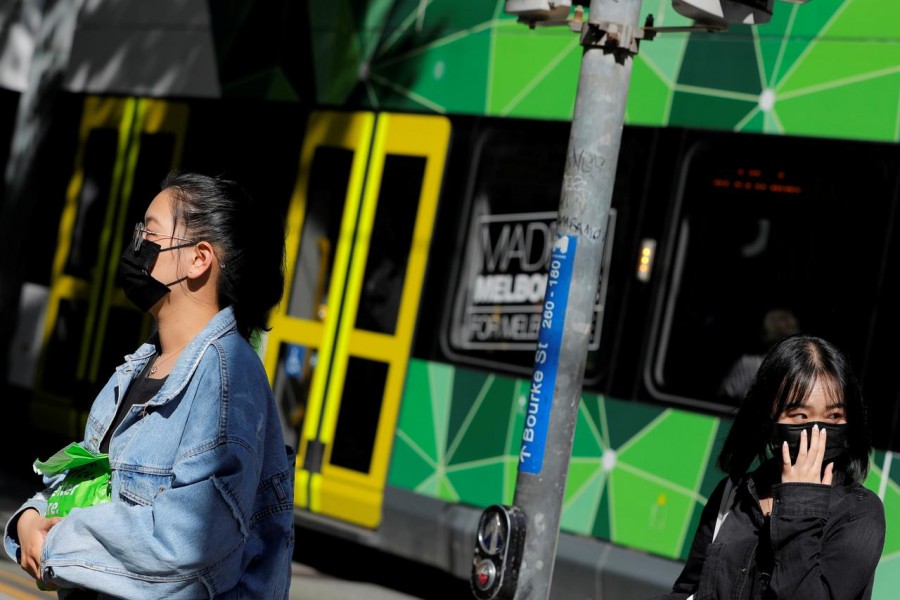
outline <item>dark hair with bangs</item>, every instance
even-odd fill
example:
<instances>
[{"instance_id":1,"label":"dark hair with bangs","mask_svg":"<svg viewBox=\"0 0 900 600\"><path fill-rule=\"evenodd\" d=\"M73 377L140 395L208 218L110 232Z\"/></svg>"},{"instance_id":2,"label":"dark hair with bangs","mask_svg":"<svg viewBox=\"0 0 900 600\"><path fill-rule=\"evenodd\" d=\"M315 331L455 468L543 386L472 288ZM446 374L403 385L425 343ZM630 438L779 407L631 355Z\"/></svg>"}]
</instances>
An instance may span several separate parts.
<instances>
[{"instance_id":1,"label":"dark hair with bangs","mask_svg":"<svg viewBox=\"0 0 900 600\"><path fill-rule=\"evenodd\" d=\"M769 448L774 424L783 411L803 404L812 392L816 382L822 382L832 402L844 410L847 423L848 457L835 463L835 472L842 472L844 484L861 483L868 473L871 446L861 389L848 360L838 348L821 338L799 334L784 339L769 350L757 372L735 418L718 459L718 467L736 481L746 474L757 459L762 463L772 456Z\"/></svg>"},{"instance_id":2,"label":"dark hair with bangs","mask_svg":"<svg viewBox=\"0 0 900 600\"><path fill-rule=\"evenodd\" d=\"M183 223L186 237L200 241L207 241L213 245L220 268L217 293L220 308L233 307L238 332L248 340L253 332L268 330L268 318L270 310L281 301L284 286L285 252L285 233L283 221L269 206L255 201L242 186L232 180L193 173L171 172L162 183L162 189L172 191L175 228Z\"/></svg>"}]
</instances>

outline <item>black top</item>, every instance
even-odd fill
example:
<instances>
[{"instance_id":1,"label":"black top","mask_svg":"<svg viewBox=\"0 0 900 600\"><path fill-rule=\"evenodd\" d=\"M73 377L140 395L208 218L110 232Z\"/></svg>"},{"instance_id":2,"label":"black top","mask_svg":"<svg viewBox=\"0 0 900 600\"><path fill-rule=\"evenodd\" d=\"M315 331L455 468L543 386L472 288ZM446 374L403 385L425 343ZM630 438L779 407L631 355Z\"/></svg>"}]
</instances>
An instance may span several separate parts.
<instances>
[{"instance_id":1,"label":"black top","mask_svg":"<svg viewBox=\"0 0 900 600\"><path fill-rule=\"evenodd\" d=\"M126 392L117 411L116 416L101 443L99 449L101 453L108 453L112 435L128 414L133 406L148 403L159 391L167 378L153 379L149 378L149 371L154 361L150 360L142 371L135 379Z\"/></svg>"}]
</instances>

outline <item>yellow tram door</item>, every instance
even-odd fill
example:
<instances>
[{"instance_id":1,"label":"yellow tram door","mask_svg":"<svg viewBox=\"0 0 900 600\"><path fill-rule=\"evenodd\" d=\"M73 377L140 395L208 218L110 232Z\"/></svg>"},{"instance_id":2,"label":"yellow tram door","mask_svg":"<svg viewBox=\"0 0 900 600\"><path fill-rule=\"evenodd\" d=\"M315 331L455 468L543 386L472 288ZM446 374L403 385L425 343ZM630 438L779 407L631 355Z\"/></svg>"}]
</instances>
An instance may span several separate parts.
<instances>
[{"instance_id":1,"label":"yellow tram door","mask_svg":"<svg viewBox=\"0 0 900 600\"><path fill-rule=\"evenodd\" d=\"M380 522L383 491L432 234L451 127L446 117L380 113L317 112L311 115L302 152L299 175L287 217L287 296L272 319L264 356L289 437L298 449L294 504L302 509L374 529Z\"/></svg>"},{"instance_id":2,"label":"yellow tram door","mask_svg":"<svg viewBox=\"0 0 900 600\"><path fill-rule=\"evenodd\" d=\"M34 383L31 416L36 429L80 440L87 411L94 396L126 354L149 334L151 321L127 301L115 282L115 273L123 247L150 200L157 192L163 175L180 163L188 110L186 105L149 99L85 97L79 132L79 141L59 228L57 247L54 257L40 354Z\"/></svg>"}]
</instances>

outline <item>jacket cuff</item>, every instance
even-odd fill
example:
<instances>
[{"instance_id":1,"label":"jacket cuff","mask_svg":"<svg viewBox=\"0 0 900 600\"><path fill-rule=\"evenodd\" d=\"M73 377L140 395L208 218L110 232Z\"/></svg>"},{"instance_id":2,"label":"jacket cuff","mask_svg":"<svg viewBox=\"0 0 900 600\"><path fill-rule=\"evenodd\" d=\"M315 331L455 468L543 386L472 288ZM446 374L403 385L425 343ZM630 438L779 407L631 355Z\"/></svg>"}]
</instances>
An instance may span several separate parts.
<instances>
[{"instance_id":1,"label":"jacket cuff","mask_svg":"<svg viewBox=\"0 0 900 600\"><path fill-rule=\"evenodd\" d=\"M24 511L30 509L37 510L39 514L43 515L46 509L47 503L43 498L34 497L20 507L9 519L6 524L4 532L4 548L10 559L17 563L19 562L19 554L20 546L17 531L17 525L19 518Z\"/></svg>"},{"instance_id":2,"label":"jacket cuff","mask_svg":"<svg viewBox=\"0 0 900 600\"><path fill-rule=\"evenodd\" d=\"M772 487L773 501L773 516L827 516L831 497L832 489L830 485L807 483L790 482L777 484Z\"/></svg>"}]
</instances>

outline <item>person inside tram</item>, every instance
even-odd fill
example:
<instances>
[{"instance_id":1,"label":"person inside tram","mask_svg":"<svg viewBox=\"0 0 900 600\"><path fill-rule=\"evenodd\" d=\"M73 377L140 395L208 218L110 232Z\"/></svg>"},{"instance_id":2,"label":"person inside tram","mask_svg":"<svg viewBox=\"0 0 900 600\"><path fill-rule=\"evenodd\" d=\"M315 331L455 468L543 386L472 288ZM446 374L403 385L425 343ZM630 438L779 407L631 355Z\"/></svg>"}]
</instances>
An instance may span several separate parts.
<instances>
[{"instance_id":1,"label":"person inside tram","mask_svg":"<svg viewBox=\"0 0 900 600\"><path fill-rule=\"evenodd\" d=\"M765 353L777 342L800 331L798 320L791 310L779 307L767 311L763 319L759 347L748 353L741 355L731 366L719 386L719 397L736 406L744 398L757 371L763 360Z\"/></svg>"},{"instance_id":2,"label":"person inside tram","mask_svg":"<svg viewBox=\"0 0 900 600\"><path fill-rule=\"evenodd\" d=\"M820 338L798 334L782 340L768 351L734 420L717 461L719 469L728 475L718 484L705 505L684 567L669 594L657 596L656 600L715 598L822 598L850 600L871 598L876 568L885 542L885 515L881 499L862 484L868 472L871 447L862 392L847 358L832 344Z\"/></svg>"},{"instance_id":3,"label":"person inside tram","mask_svg":"<svg viewBox=\"0 0 900 600\"><path fill-rule=\"evenodd\" d=\"M58 589L60 598L134 598L205 597L288 598L294 539L293 516L293 449L286 447L267 374L249 338L267 328L269 311L281 301L284 284L284 227L281 218L256 201L235 181L193 173L170 173L138 224L119 262L118 280L129 300L154 317L157 331L119 366L93 402L80 446L94 455L109 453L109 500L72 510L62 517L47 518L48 500L73 472L51 481L49 488L26 501L5 526L6 552L44 589Z\"/></svg>"}]
</instances>

